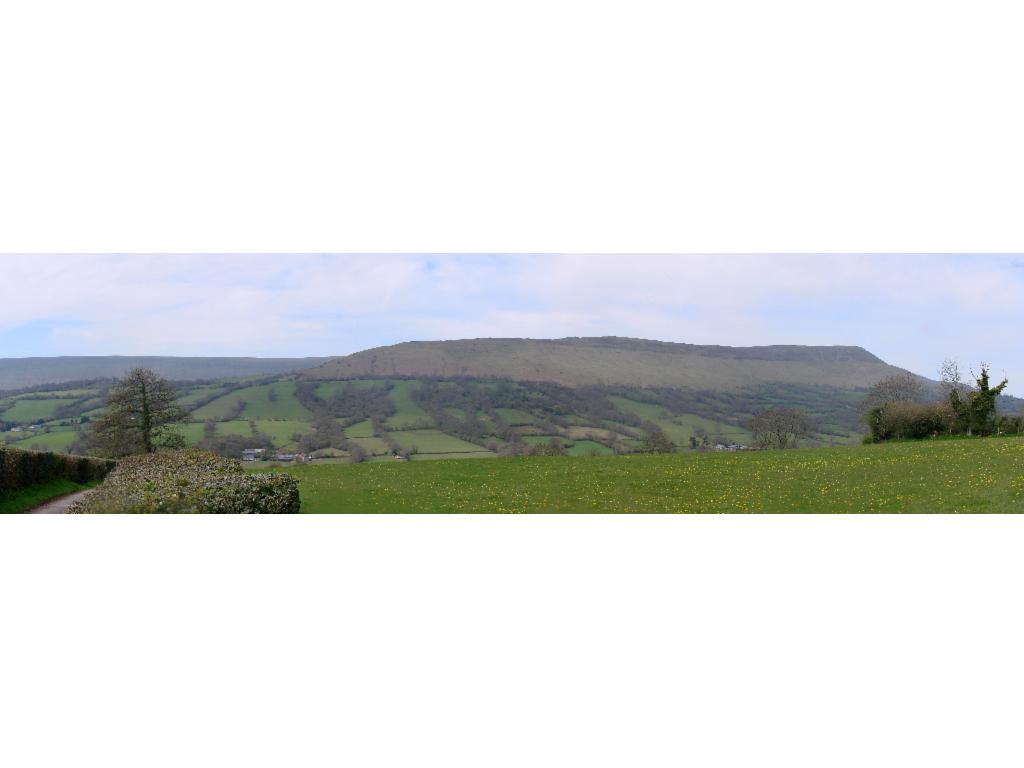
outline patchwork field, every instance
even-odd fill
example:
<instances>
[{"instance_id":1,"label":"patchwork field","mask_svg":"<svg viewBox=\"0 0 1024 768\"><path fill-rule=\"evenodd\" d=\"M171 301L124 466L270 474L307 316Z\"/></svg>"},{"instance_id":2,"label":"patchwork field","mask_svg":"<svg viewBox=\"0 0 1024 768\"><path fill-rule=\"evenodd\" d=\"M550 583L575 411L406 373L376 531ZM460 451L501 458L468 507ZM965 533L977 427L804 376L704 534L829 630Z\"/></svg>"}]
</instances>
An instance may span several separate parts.
<instances>
[{"instance_id":1,"label":"patchwork field","mask_svg":"<svg viewBox=\"0 0 1024 768\"><path fill-rule=\"evenodd\" d=\"M319 450L302 446L321 445L314 434L314 411L346 425L345 435L375 458L388 454L387 441L374 435L373 420L379 420L402 452L417 452L422 458L478 458L520 452L523 446L542 445L557 437L571 456L588 456L643 450L645 434L652 424L662 429L681 450L689 450L692 439L751 445L752 437L729 403L714 405L714 396L691 393L686 399L652 390L638 391L635 400L628 389L578 392L553 385L502 381L404 379L306 380L290 376L277 379L229 379L178 384L180 406L192 412L181 430L189 444L196 445L206 436L206 422L216 422L215 437L251 438L260 444L251 427L270 437L275 448L288 451L315 450L318 457L347 458L346 446L339 440ZM97 382L95 386L8 393L0 403L0 442L67 452L76 440L75 430L88 428L86 422L102 415L101 397L109 383ZM858 442L859 434L851 429L843 434L821 435L807 441L808 446ZM34 424L47 428L48 434L12 430ZM225 450L240 451L240 442L227 443Z\"/></svg>"},{"instance_id":2,"label":"patchwork field","mask_svg":"<svg viewBox=\"0 0 1024 768\"><path fill-rule=\"evenodd\" d=\"M285 470L299 480L305 513L542 513L546 512L721 513L745 512L758 513L924 513L935 512L990 513L1024 512L1024 438L953 440L769 452L591 457L543 457L498 459L484 462L462 461L387 462L358 465L341 464L294 467Z\"/></svg>"}]
</instances>

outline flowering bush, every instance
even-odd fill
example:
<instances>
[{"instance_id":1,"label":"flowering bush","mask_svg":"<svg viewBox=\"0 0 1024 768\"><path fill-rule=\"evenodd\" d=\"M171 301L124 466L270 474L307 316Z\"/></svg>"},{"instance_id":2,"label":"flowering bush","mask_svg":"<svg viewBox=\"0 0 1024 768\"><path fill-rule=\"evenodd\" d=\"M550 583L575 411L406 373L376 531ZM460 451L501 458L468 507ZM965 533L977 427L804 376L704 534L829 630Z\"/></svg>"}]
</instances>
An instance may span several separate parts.
<instances>
[{"instance_id":1,"label":"flowering bush","mask_svg":"<svg viewBox=\"0 0 1024 768\"><path fill-rule=\"evenodd\" d=\"M297 482L291 476L280 474L245 474L240 463L196 449L131 457L122 461L102 486L68 511L75 513L149 513L284 514L300 512L300 501Z\"/></svg>"},{"instance_id":2,"label":"flowering bush","mask_svg":"<svg viewBox=\"0 0 1024 768\"><path fill-rule=\"evenodd\" d=\"M101 480L114 468L115 462L109 460L67 455L48 452L34 452L0 446L0 491L19 489L60 479L68 480L80 484Z\"/></svg>"}]
</instances>

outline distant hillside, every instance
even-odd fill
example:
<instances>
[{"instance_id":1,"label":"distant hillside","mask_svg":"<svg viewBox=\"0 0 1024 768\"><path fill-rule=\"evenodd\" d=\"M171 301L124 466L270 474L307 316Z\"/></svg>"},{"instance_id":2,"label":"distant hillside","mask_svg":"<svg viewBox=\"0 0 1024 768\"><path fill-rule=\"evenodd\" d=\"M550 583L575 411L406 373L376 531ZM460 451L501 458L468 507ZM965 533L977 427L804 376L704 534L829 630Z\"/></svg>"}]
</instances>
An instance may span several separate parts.
<instances>
[{"instance_id":1,"label":"distant hillside","mask_svg":"<svg viewBox=\"0 0 1024 768\"><path fill-rule=\"evenodd\" d=\"M609 337L548 340L510 339L483 339L433 342L412 342L368 350L332 360L305 372L306 378L339 379L382 376L509 379L526 382L551 382L573 387L604 384L617 386L686 388L696 390L736 390L767 384L813 385L854 389L868 388L884 377L901 371L859 347L772 346L739 348L695 345Z\"/></svg>"},{"instance_id":2,"label":"distant hillside","mask_svg":"<svg viewBox=\"0 0 1024 768\"><path fill-rule=\"evenodd\" d=\"M680 344L617 338L575 338L550 341L507 339L407 343L333 359L161 358L61 358L45 360L0 360L0 379L10 389L21 383L22 392L0 392L0 443L30 449L83 452L91 421L102 413L111 379L132 366L147 366L178 382L179 403L190 415L181 432L186 441L238 458L244 449L309 454L322 461L393 461L396 454L412 460L489 458L555 450L578 456L644 451L647 438L659 431L682 450L728 449L751 444L750 419L772 405L803 408L817 425L806 446L840 445L861 441L865 389L898 370L861 348L788 346L737 348ZM1023 402L1005 397L999 402L1003 413L1019 413ZM938 384L931 381L932 396L940 397ZM31 379L62 383L23 384Z\"/></svg>"},{"instance_id":3,"label":"distant hillside","mask_svg":"<svg viewBox=\"0 0 1024 768\"><path fill-rule=\"evenodd\" d=\"M110 356L104 357L4 358L0 358L0 390L11 390L50 384L111 378L115 378L136 367L151 368L167 378L181 381L284 374L318 366L329 358L264 358L190 357L132 357Z\"/></svg>"}]
</instances>

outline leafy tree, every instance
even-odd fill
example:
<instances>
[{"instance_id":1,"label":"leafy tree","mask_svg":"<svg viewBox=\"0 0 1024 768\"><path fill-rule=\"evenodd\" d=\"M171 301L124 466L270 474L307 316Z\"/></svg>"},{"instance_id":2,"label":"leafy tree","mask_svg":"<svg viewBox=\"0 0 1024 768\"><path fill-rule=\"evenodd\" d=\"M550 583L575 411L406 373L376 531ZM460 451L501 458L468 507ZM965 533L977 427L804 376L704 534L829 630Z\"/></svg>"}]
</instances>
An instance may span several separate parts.
<instances>
[{"instance_id":1,"label":"leafy tree","mask_svg":"<svg viewBox=\"0 0 1024 768\"><path fill-rule=\"evenodd\" d=\"M149 369L136 368L112 386L107 397L105 413L92 424L92 441L96 448L108 455L117 457L154 452L158 450L185 447L185 439L174 428L187 419L187 413L177 405L177 391L171 383Z\"/></svg>"},{"instance_id":2,"label":"leafy tree","mask_svg":"<svg viewBox=\"0 0 1024 768\"><path fill-rule=\"evenodd\" d=\"M982 363L981 374L976 378L977 388L965 391L955 387L950 390L950 401L961 430L969 435L991 435L996 431L997 423L996 399L1008 385L1009 380L1005 379L993 388L990 383L990 374L987 366Z\"/></svg>"}]
</instances>

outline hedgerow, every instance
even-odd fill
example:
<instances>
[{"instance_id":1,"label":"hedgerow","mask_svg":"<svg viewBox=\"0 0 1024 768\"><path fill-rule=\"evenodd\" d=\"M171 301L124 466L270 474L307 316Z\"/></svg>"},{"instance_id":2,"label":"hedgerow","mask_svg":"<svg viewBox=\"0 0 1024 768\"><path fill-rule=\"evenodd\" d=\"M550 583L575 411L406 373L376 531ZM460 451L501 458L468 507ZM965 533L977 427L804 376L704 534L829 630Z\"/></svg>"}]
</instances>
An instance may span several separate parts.
<instances>
[{"instance_id":1,"label":"hedgerow","mask_svg":"<svg viewBox=\"0 0 1024 768\"><path fill-rule=\"evenodd\" d=\"M9 447L0 446L0 491L15 490L45 483L60 479L68 480L80 484L102 480L117 464L111 460L44 452L26 451Z\"/></svg>"},{"instance_id":2,"label":"hedgerow","mask_svg":"<svg viewBox=\"0 0 1024 768\"><path fill-rule=\"evenodd\" d=\"M102 486L69 510L73 513L139 513L286 514L300 512L300 501L297 482L291 476L278 474L245 474L239 462L196 449L130 457L122 461Z\"/></svg>"}]
</instances>

